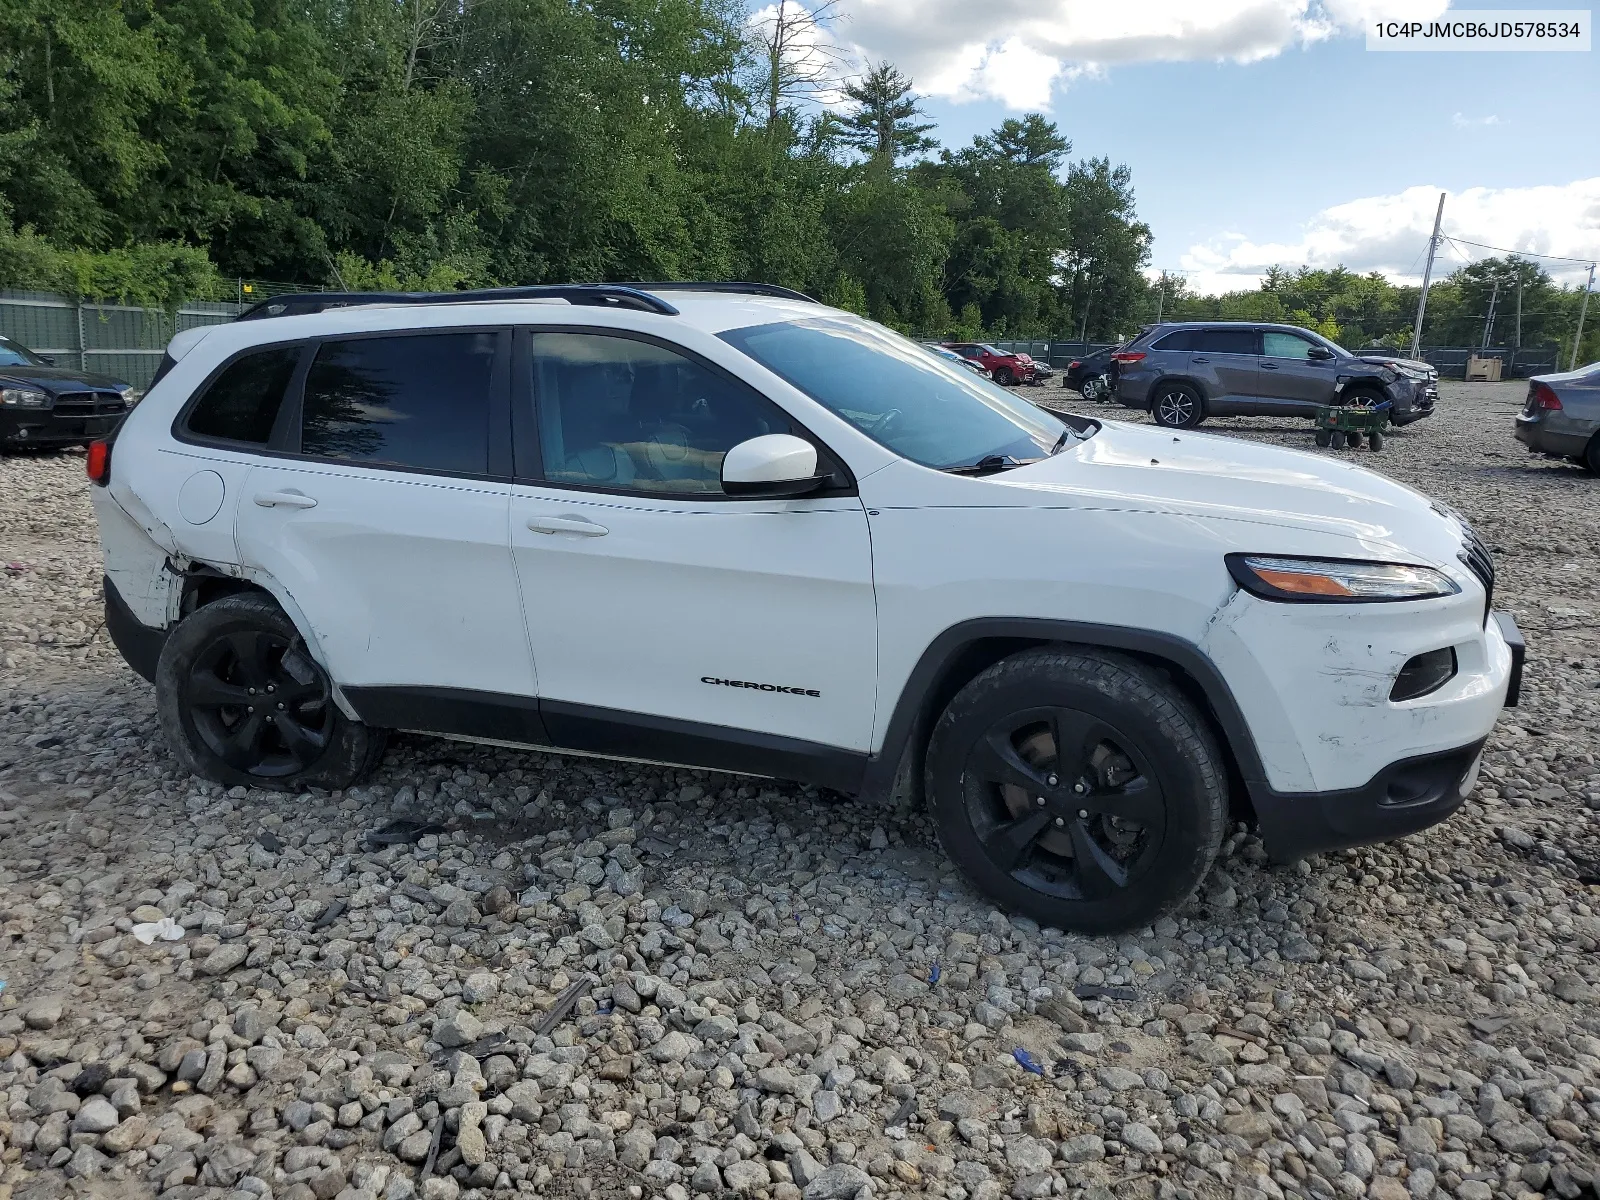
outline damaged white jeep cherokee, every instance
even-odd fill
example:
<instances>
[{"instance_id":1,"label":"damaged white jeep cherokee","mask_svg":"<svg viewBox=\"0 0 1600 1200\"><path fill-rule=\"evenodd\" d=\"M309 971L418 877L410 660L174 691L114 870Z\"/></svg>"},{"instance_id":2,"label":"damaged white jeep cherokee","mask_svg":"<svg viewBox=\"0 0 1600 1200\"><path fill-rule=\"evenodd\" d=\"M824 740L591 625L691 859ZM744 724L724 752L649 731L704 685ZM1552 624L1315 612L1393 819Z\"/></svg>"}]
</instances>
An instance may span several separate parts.
<instances>
[{"instance_id":1,"label":"damaged white jeep cherokee","mask_svg":"<svg viewBox=\"0 0 1600 1200\"><path fill-rule=\"evenodd\" d=\"M1096 933L1146 925L1189 897L1211 865L1230 814L1255 820L1278 859L1400 836L1439 821L1461 805L1500 707L1516 703L1523 642L1510 618L1491 610L1493 567L1487 550L1457 516L1384 477L1332 458L1204 435L1051 415L873 323L770 286L658 284L526 288L445 296L307 296L273 301L234 323L180 334L147 398L88 460L105 556L107 627L130 665L156 684L161 723L181 765L214 781L287 789L346 786L376 763L387 728L783 777L876 797L908 784L925 790L944 848L975 886L1001 904L1052 925Z\"/></svg>"}]
</instances>

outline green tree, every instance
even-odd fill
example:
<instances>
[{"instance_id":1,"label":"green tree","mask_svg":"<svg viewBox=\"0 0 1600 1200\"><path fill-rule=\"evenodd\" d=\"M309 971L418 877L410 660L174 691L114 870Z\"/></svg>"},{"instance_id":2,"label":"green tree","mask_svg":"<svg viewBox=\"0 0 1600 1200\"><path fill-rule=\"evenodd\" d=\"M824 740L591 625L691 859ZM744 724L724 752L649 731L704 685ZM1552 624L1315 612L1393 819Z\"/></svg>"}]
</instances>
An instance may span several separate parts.
<instances>
[{"instance_id":1,"label":"green tree","mask_svg":"<svg viewBox=\"0 0 1600 1200\"><path fill-rule=\"evenodd\" d=\"M870 66L865 76L844 85L844 94L856 106L850 113L837 119L840 139L844 144L872 158L892 164L899 160L935 147L938 142L924 135L935 125L914 120L923 113L910 81L886 60Z\"/></svg>"}]
</instances>

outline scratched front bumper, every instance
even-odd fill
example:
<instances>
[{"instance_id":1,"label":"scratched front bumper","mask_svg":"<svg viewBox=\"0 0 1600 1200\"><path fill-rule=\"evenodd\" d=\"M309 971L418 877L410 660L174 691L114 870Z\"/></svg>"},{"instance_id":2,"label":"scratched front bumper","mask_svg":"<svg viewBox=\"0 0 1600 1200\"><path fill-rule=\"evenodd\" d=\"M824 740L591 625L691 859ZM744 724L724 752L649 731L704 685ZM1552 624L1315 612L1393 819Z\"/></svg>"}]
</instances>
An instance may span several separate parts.
<instances>
[{"instance_id":1,"label":"scratched front bumper","mask_svg":"<svg viewBox=\"0 0 1600 1200\"><path fill-rule=\"evenodd\" d=\"M1266 775L1265 785L1276 793L1327 793L1364 787L1393 763L1457 750L1486 738L1505 704L1513 670L1513 654L1498 620L1485 620L1484 591L1463 572L1461 594L1427 601L1343 605L1281 604L1237 594L1210 629L1205 647L1226 678L1255 737ZM1455 648L1458 672L1438 690L1416 699L1396 703L1388 698L1398 672L1413 656L1446 647Z\"/></svg>"}]
</instances>

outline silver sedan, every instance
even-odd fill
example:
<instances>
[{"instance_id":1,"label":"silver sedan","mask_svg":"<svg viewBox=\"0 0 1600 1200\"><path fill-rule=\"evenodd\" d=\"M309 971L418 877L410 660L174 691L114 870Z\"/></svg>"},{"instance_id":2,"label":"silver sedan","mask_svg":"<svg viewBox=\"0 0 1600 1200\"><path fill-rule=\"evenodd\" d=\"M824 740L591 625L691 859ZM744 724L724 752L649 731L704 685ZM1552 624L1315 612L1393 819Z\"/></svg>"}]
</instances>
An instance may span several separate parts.
<instances>
[{"instance_id":1,"label":"silver sedan","mask_svg":"<svg viewBox=\"0 0 1600 1200\"><path fill-rule=\"evenodd\" d=\"M1587 467L1590 472L1600 475L1600 361L1566 372L1531 377L1526 403L1516 419L1516 437L1532 451L1555 457L1563 457Z\"/></svg>"}]
</instances>

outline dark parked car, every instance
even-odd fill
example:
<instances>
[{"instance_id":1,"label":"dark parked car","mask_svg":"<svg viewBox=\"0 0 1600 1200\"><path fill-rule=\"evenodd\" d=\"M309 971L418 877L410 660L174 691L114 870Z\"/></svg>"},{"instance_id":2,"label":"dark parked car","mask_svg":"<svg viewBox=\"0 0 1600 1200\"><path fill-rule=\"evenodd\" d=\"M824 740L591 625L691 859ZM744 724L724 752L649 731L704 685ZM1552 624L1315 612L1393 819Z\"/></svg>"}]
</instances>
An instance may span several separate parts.
<instances>
[{"instance_id":1,"label":"dark parked car","mask_svg":"<svg viewBox=\"0 0 1600 1200\"><path fill-rule=\"evenodd\" d=\"M1047 364L1038 362L1025 353L1012 353L1003 351L988 343L945 342L944 346L971 361L976 362L987 370L995 382L1005 385L1025 383L1039 385L1055 373Z\"/></svg>"},{"instance_id":2,"label":"dark parked car","mask_svg":"<svg viewBox=\"0 0 1600 1200\"><path fill-rule=\"evenodd\" d=\"M1294 326L1241 322L1188 322L1153 325L1112 355L1117 366L1114 394L1123 405L1148 410L1159 425L1190 429L1212 415L1313 416L1317 406L1389 402L1391 423L1402 426L1432 414L1437 398L1437 371L1430 364L1387 355L1355 355L1315 332Z\"/></svg>"},{"instance_id":3,"label":"dark parked car","mask_svg":"<svg viewBox=\"0 0 1600 1200\"><path fill-rule=\"evenodd\" d=\"M1533 452L1570 459L1600 476L1600 361L1570 371L1531 377L1524 409L1517 417L1515 435Z\"/></svg>"},{"instance_id":4,"label":"dark parked car","mask_svg":"<svg viewBox=\"0 0 1600 1200\"><path fill-rule=\"evenodd\" d=\"M1108 346L1083 357L1070 360L1063 374L1062 385L1089 397L1086 387L1092 391L1096 390L1094 381L1102 379L1108 386L1113 380L1116 372L1112 356L1117 346Z\"/></svg>"},{"instance_id":5,"label":"dark parked car","mask_svg":"<svg viewBox=\"0 0 1600 1200\"><path fill-rule=\"evenodd\" d=\"M105 435L139 399L139 392L127 383L96 373L63 368L0 334L0 446L62 445L83 444Z\"/></svg>"}]
</instances>

